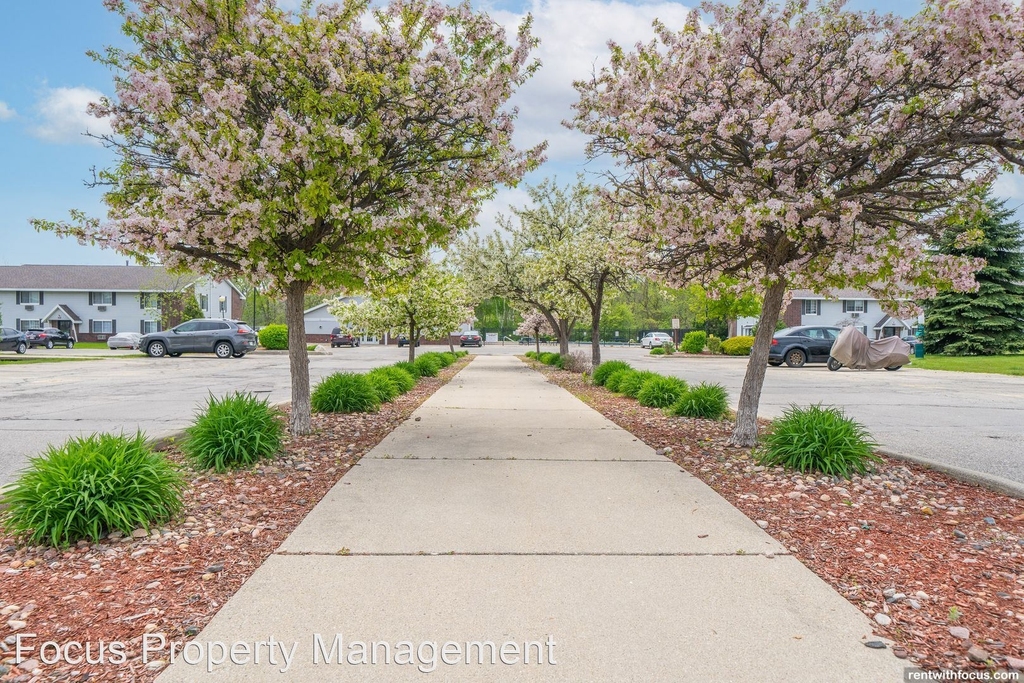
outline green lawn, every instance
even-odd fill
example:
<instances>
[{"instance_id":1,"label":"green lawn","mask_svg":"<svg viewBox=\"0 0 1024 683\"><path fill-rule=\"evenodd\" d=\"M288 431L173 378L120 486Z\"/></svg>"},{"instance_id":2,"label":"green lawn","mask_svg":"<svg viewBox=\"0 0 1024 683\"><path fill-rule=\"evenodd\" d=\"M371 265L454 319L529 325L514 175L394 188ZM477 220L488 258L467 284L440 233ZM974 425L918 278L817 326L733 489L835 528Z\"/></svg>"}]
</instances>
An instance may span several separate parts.
<instances>
[{"instance_id":1,"label":"green lawn","mask_svg":"<svg viewBox=\"0 0 1024 683\"><path fill-rule=\"evenodd\" d=\"M911 358L911 367L924 369L998 374L1024 376L1024 353L1014 355L988 356L953 356L927 355L922 359Z\"/></svg>"},{"instance_id":2,"label":"green lawn","mask_svg":"<svg viewBox=\"0 0 1024 683\"><path fill-rule=\"evenodd\" d=\"M75 347L81 349L108 349L106 342L76 342Z\"/></svg>"},{"instance_id":3,"label":"green lawn","mask_svg":"<svg viewBox=\"0 0 1024 683\"><path fill-rule=\"evenodd\" d=\"M63 357L50 357L28 356L0 356L0 366L7 365L9 366L31 364L56 363L105 360L101 357L88 358L84 357L71 358Z\"/></svg>"}]
</instances>

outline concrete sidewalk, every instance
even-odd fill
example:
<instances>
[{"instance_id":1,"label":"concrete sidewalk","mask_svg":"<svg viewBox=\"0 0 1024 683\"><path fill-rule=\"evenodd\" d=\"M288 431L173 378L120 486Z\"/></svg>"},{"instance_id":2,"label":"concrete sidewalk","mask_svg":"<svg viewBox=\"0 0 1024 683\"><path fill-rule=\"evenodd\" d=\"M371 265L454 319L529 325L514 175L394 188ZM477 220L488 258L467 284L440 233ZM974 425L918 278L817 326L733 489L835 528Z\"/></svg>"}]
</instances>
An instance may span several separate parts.
<instances>
[{"instance_id":1,"label":"concrete sidewalk","mask_svg":"<svg viewBox=\"0 0 1024 683\"><path fill-rule=\"evenodd\" d=\"M221 610L186 653L195 666L179 660L159 677L160 683L202 680L249 681L800 681L899 682L905 666L888 651L865 648L872 631L868 619L714 491L513 357L479 356L407 421L360 461Z\"/></svg>"}]
</instances>

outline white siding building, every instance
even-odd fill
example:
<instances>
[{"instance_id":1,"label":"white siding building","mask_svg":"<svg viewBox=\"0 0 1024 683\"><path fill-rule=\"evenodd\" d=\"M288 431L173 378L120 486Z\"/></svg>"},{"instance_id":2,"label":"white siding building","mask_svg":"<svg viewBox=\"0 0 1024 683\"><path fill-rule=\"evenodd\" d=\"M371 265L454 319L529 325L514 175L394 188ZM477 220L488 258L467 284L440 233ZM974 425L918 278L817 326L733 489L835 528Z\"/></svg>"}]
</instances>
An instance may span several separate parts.
<instances>
[{"instance_id":1,"label":"white siding building","mask_svg":"<svg viewBox=\"0 0 1024 683\"><path fill-rule=\"evenodd\" d=\"M236 286L226 280L219 282L204 277L172 275L160 266L23 265L19 266L0 266L0 313L4 326L25 330L38 327L54 327L69 332L80 341L101 341L118 332L148 333L160 330L164 295L186 291L193 293L207 318L240 318L244 308L244 298Z\"/></svg>"},{"instance_id":2,"label":"white siding building","mask_svg":"<svg viewBox=\"0 0 1024 683\"><path fill-rule=\"evenodd\" d=\"M875 339L891 336L913 335L918 325L924 322L923 314L913 318L902 319L885 311L880 301L872 294L857 290L848 289L837 291L827 296L814 293L807 290L797 290L792 293L792 300L783 312L782 319L786 327L814 325L841 327L853 325L870 338ZM736 320L730 331L730 335L751 335L757 323L757 317L744 317Z\"/></svg>"}]
</instances>

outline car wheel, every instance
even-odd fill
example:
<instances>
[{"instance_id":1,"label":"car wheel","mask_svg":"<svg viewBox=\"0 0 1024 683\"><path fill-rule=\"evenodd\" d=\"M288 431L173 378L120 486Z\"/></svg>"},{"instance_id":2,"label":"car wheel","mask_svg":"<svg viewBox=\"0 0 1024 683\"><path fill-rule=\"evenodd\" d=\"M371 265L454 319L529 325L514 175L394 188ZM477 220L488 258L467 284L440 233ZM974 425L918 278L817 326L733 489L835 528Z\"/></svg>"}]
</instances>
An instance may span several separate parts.
<instances>
[{"instance_id":1,"label":"car wheel","mask_svg":"<svg viewBox=\"0 0 1024 683\"><path fill-rule=\"evenodd\" d=\"M245 356L247 354L244 352L240 353L234 353L233 356L235 358L241 358Z\"/></svg>"},{"instance_id":2,"label":"car wheel","mask_svg":"<svg viewBox=\"0 0 1024 683\"><path fill-rule=\"evenodd\" d=\"M778 367L782 365L782 361L768 361L768 365L772 366L773 367Z\"/></svg>"},{"instance_id":3,"label":"car wheel","mask_svg":"<svg viewBox=\"0 0 1024 683\"><path fill-rule=\"evenodd\" d=\"M54 344L52 340L47 340L45 347L49 350L50 350L54 348Z\"/></svg>"},{"instance_id":4,"label":"car wheel","mask_svg":"<svg viewBox=\"0 0 1024 683\"><path fill-rule=\"evenodd\" d=\"M67 349L73 349L75 345L73 341L69 341L66 346Z\"/></svg>"},{"instance_id":5,"label":"car wheel","mask_svg":"<svg viewBox=\"0 0 1024 683\"><path fill-rule=\"evenodd\" d=\"M804 366L806 362L806 357L804 352L799 349L793 349L786 354L785 361L788 366L792 368L799 368Z\"/></svg>"},{"instance_id":6,"label":"car wheel","mask_svg":"<svg viewBox=\"0 0 1024 683\"><path fill-rule=\"evenodd\" d=\"M898 370L903 366L899 365L895 365L897 366L889 366L885 368L888 371L896 371Z\"/></svg>"},{"instance_id":7,"label":"car wheel","mask_svg":"<svg viewBox=\"0 0 1024 683\"><path fill-rule=\"evenodd\" d=\"M837 371L844 366L837 360L831 357L830 356L827 362L827 366L830 371Z\"/></svg>"},{"instance_id":8,"label":"car wheel","mask_svg":"<svg viewBox=\"0 0 1024 683\"><path fill-rule=\"evenodd\" d=\"M147 347L147 352L150 357L159 358L167 355L167 349L163 342L157 341L153 341Z\"/></svg>"},{"instance_id":9,"label":"car wheel","mask_svg":"<svg viewBox=\"0 0 1024 683\"><path fill-rule=\"evenodd\" d=\"M27 344L24 342L19 342L16 348L16 352L19 354L24 354L27 352L28 348Z\"/></svg>"},{"instance_id":10,"label":"car wheel","mask_svg":"<svg viewBox=\"0 0 1024 683\"><path fill-rule=\"evenodd\" d=\"M217 343L214 349L214 353L218 358L225 359L230 357L234 354L234 350L231 344L226 341L222 341Z\"/></svg>"},{"instance_id":11,"label":"car wheel","mask_svg":"<svg viewBox=\"0 0 1024 683\"><path fill-rule=\"evenodd\" d=\"M182 352L173 352L166 354L170 357L175 358L182 356Z\"/></svg>"},{"instance_id":12,"label":"car wheel","mask_svg":"<svg viewBox=\"0 0 1024 683\"><path fill-rule=\"evenodd\" d=\"M359 347L360 346L360 342L358 341L357 340L354 344L355 347Z\"/></svg>"}]
</instances>

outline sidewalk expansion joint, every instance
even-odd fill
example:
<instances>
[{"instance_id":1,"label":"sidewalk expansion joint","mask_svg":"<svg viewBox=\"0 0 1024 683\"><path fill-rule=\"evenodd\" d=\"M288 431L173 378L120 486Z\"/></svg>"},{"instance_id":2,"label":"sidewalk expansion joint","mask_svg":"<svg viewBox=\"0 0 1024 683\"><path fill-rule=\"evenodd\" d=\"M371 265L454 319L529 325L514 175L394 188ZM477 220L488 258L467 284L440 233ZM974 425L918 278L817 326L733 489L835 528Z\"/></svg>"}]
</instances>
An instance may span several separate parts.
<instances>
[{"instance_id":1,"label":"sidewalk expansion joint","mask_svg":"<svg viewBox=\"0 0 1024 683\"><path fill-rule=\"evenodd\" d=\"M423 551L417 552L352 552L347 550L334 552L304 551L285 551L274 552L278 556L364 557L437 557L454 556L477 557L641 557L764 557L770 559L777 557L791 556L790 552L747 552L743 551L731 552L472 552L466 551L434 552Z\"/></svg>"}]
</instances>

